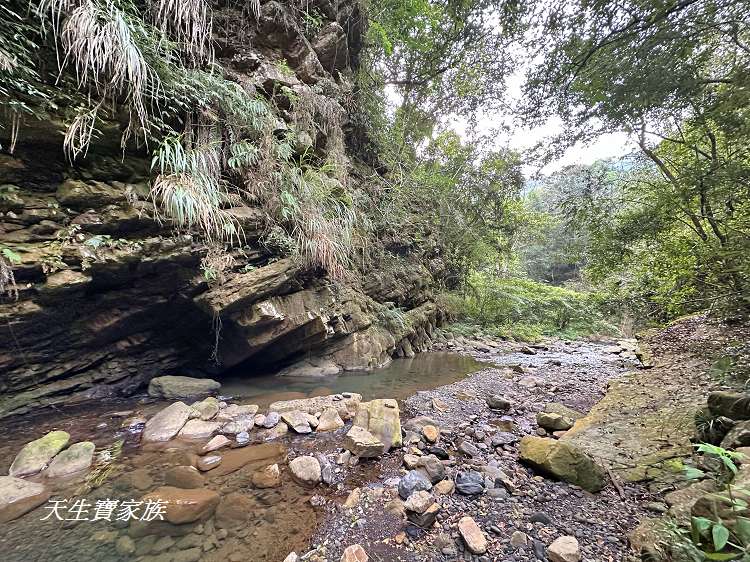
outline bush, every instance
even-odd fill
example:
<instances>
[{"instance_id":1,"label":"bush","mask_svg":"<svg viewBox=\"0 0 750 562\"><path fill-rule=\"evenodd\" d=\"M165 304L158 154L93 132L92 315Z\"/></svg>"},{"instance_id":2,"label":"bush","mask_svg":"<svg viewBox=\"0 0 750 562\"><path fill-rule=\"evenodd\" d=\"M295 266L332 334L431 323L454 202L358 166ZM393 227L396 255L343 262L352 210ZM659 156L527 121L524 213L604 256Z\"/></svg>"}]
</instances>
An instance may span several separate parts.
<instances>
[{"instance_id":1,"label":"bush","mask_svg":"<svg viewBox=\"0 0 750 562\"><path fill-rule=\"evenodd\" d=\"M596 293L549 285L521 277L498 277L476 272L471 274L461 319L483 327L484 331L498 336L531 341L537 340L546 335L555 335L567 338L573 338L596 333L617 334L617 327L604 320L607 302L604 297Z\"/></svg>"}]
</instances>

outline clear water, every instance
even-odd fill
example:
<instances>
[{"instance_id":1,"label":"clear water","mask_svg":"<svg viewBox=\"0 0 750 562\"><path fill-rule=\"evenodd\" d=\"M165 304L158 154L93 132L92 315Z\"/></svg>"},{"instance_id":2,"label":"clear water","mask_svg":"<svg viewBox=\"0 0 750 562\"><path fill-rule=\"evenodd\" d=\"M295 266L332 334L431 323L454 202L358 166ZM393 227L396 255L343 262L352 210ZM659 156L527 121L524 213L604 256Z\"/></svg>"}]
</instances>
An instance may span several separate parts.
<instances>
[{"instance_id":1,"label":"clear water","mask_svg":"<svg viewBox=\"0 0 750 562\"><path fill-rule=\"evenodd\" d=\"M420 390L427 390L453 383L476 371L492 366L469 357L447 352L421 353L412 358L395 359L387 366L377 370L345 372L337 375L312 377L283 377L271 374L236 373L221 380L222 384L221 393L246 403L256 403L262 408L277 400L293 399L347 392L362 394L364 400L383 398L405 399Z\"/></svg>"}]
</instances>

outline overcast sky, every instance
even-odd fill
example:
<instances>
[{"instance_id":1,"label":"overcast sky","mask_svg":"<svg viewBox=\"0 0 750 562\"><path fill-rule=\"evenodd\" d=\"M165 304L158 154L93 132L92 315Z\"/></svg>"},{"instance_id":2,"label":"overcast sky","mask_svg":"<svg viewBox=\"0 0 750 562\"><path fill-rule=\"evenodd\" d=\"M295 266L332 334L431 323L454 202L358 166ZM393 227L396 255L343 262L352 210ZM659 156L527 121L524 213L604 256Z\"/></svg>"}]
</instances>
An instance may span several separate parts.
<instances>
[{"instance_id":1,"label":"overcast sky","mask_svg":"<svg viewBox=\"0 0 750 562\"><path fill-rule=\"evenodd\" d=\"M572 164L591 164L597 160L628 155L634 150L635 146L625 133L615 132L603 136L591 143L583 145L577 145L570 149L560 158L550 163L542 169L541 173L546 175ZM488 114L479 119L478 133L489 133L502 122L511 127L510 133L498 135L497 147L506 146L518 151L529 149L546 137L552 136L562 131L561 121L557 118L552 119L542 126L531 129L521 127L509 116ZM524 71L520 69L508 79L507 90L511 101L520 99L522 95L522 86L524 79ZM457 118L451 126L464 136L467 126L466 121ZM529 177L537 172L536 166L525 166L524 174Z\"/></svg>"}]
</instances>

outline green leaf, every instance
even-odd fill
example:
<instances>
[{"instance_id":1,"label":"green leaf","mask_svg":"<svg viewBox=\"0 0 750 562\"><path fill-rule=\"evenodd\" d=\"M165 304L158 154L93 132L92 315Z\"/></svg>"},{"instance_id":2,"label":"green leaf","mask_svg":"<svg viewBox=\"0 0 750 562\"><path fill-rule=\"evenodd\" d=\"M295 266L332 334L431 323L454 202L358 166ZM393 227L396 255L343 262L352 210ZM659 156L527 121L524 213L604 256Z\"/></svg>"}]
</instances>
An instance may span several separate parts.
<instances>
[{"instance_id":1,"label":"green leaf","mask_svg":"<svg viewBox=\"0 0 750 562\"><path fill-rule=\"evenodd\" d=\"M697 468L688 466L684 468L683 474L685 479L692 480L703 478L705 476L705 472Z\"/></svg>"},{"instance_id":2,"label":"green leaf","mask_svg":"<svg viewBox=\"0 0 750 562\"><path fill-rule=\"evenodd\" d=\"M713 526L712 531L712 535L715 551L721 551L725 547L729 539L729 529L722 524L718 523Z\"/></svg>"},{"instance_id":3,"label":"green leaf","mask_svg":"<svg viewBox=\"0 0 750 562\"><path fill-rule=\"evenodd\" d=\"M16 253L9 248L2 248L2 255L12 264L20 264L22 260L19 254Z\"/></svg>"}]
</instances>

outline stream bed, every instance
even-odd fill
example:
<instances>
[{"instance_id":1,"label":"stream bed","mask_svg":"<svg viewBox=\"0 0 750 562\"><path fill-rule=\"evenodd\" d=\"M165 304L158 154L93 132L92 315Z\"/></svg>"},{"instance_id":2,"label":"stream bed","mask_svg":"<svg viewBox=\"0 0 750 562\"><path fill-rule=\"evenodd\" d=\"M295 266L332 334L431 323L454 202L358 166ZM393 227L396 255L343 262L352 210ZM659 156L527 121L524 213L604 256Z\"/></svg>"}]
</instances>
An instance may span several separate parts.
<instances>
[{"instance_id":1,"label":"stream bed","mask_svg":"<svg viewBox=\"0 0 750 562\"><path fill-rule=\"evenodd\" d=\"M280 561L292 550L303 551L318 524L319 511L313 506L314 498L342 496L343 469L335 468L338 485L309 490L292 483L284 465L287 455L320 453L331 458L338 452L345 429L314 437L289 434L265 444L251 431L251 445L226 451L221 466L204 475L204 488L218 492L222 502L213 517L196 524L149 527L149 535L135 521L117 520L117 511L108 519L94 520L98 503L107 500L136 501L165 483L165 474L173 467L194 464L199 445L170 441L163 446L140 446L140 427L123 428L124 418L148 417L167 404L141 395L119 400L84 403L61 410L50 410L0 422L3 439L0 443L0 467L4 474L22 445L53 430L64 430L71 434L71 442L94 441L98 453L92 470L85 478L52 481L37 474L28 480L43 482L52 490L52 500L67 500L59 514L53 512L49 502L0 528L0 560L11 562L95 562L131 560L161 562ZM493 365L457 353L434 352L396 360L383 369L312 378L238 375L223 381L222 394L234 402L259 405L262 413L273 401L348 392L361 393L364 400L387 397L403 400L421 390L430 389L461 380L469 374ZM380 473L391 463L389 472L396 472L399 460L384 457L380 462L361 464L347 480L377 481ZM282 486L261 490L252 485L252 473L277 462L282 468ZM70 509L77 499L85 511L74 517ZM240 467L234 471L218 470L233 464Z\"/></svg>"}]
</instances>

